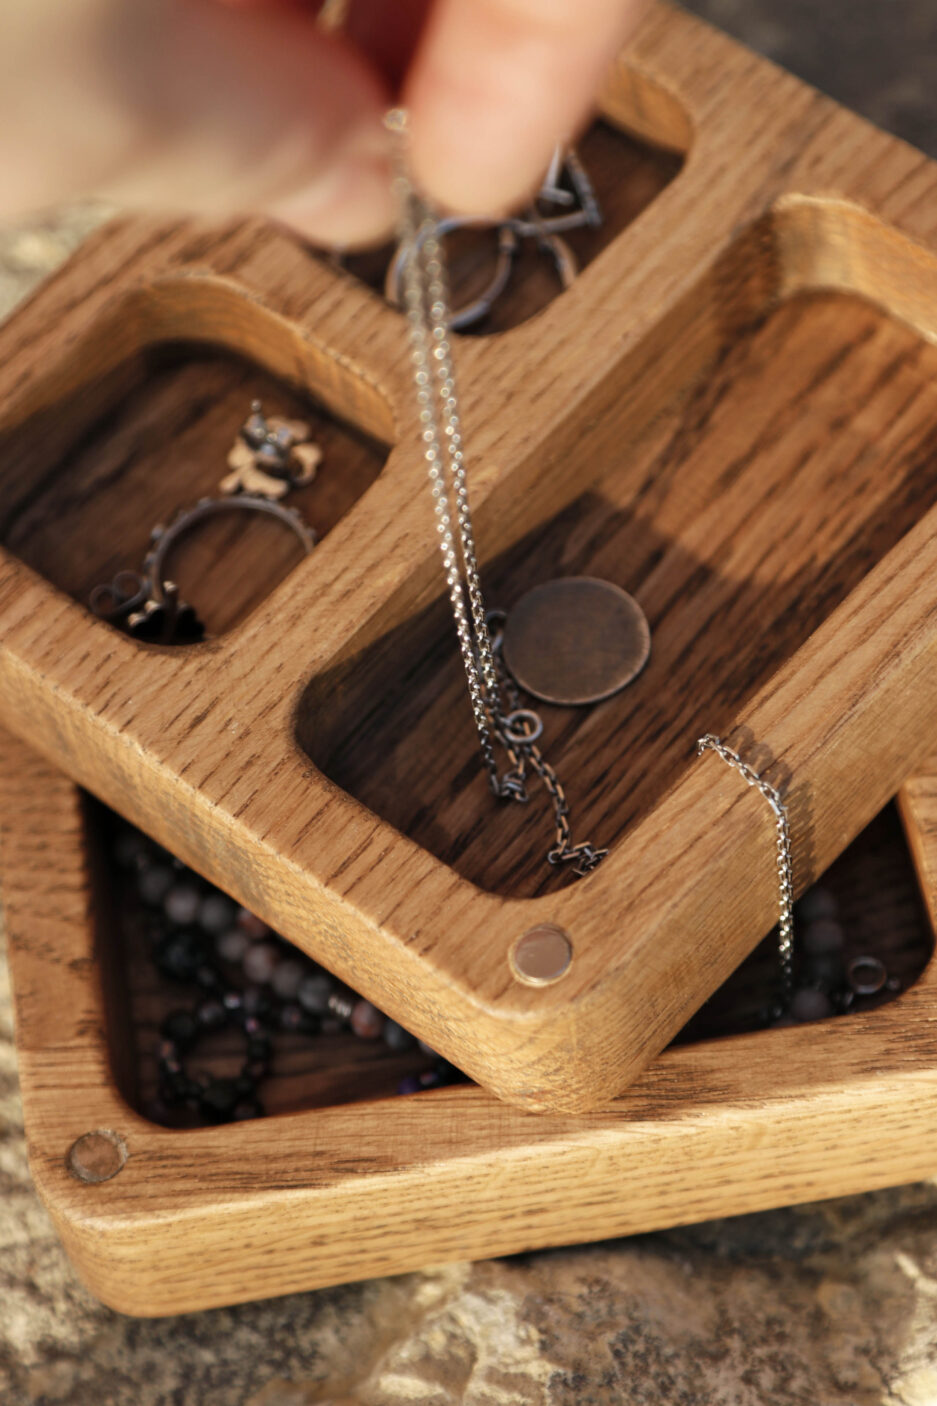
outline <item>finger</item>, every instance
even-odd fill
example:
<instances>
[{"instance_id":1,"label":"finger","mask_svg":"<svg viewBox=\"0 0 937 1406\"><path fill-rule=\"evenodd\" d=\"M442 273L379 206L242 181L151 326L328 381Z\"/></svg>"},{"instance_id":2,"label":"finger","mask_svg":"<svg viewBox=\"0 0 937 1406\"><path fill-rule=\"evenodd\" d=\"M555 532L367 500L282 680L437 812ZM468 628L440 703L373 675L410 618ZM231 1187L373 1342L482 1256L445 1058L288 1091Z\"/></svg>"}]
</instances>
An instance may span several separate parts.
<instances>
[{"instance_id":1,"label":"finger","mask_svg":"<svg viewBox=\"0 0 937 1406\"><path fill-rule=\"evenodd\" d=\"M388 97L376 72L339 37L322 33L309 13L285 8L250 9L180 0L75 0L64 13L58 0L33 0L21 25L17 64L0 57L0 108L9 84L15 84L16 143L30 154L18 172L19 196L39 205L81 191L100 194L121 204L214 214L260 210L294 224L304 236L321 243L356 244L380 237L389 226L391 214L381 117ZM36 30L41 43L43 86L19 78L12 68L34 75L36 62L28 62L29 21L42 12L55 21ZM6 158L7 135L12 124L0 124L0 153ZM7 203L18 197L5 177Z\"/></svg>"},{"instance_id":2,"label":"finger","mask_svg":"<svg viewBox=\"0 0 937 1406\"><path fill-rule=\"evenodd\" d=\"M411 116L413 165L418 180L445 208L476 215L514 207L533 188L547 166L555 144L571 137L592 105L606 68L646 8L645 0L439 0L432 11L403 95Z\"/></svg>"}]
</instances>

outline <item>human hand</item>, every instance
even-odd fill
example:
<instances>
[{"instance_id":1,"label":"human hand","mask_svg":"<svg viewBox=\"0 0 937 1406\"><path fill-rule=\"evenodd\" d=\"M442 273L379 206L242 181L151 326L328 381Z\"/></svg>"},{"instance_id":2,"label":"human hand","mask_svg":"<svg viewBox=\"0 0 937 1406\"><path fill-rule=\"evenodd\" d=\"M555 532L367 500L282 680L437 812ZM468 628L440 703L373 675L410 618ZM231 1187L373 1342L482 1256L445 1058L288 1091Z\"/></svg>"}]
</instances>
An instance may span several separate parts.
<instances>
[{"instance_id":1,"label":"human hand","mask_svg":"<svg viewBox=\"0 0 937 1406\"><path fill-rule=\"evenodd\" d=\"M466 214L493 213L517 204L538 182L556 142L568 137L585 117L606 66L646 6L647 0L351 0L343 28L333 33L318 22L323 0L33 0L6 8L0 57L0 101L8 117L0 126L4 174L0 214L8 217L87 193L123 204L207 213L259 210L292 225L313 242L346 246L376 240L392 221L382 114L396 94L410 110L414 175L440 205Z\"/></svg>"}]
</instances>

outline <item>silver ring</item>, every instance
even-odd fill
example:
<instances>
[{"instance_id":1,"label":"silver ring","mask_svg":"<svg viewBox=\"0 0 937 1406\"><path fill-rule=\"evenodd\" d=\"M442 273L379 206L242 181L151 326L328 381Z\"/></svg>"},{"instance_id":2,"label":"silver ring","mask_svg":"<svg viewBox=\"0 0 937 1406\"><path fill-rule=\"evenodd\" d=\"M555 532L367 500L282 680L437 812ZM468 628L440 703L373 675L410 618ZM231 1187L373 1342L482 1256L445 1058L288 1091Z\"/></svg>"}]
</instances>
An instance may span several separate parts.
<instances>
[{"instance_id":1,"label":"silver ring","mask_svg":"<svg viewBox=\"0 0 937 1406\"><path fill-rule=\"evenodd\" d=\"M156 527L151 534L153 545L144 562L144 569L148 577L152 599L161 604L168 604L164 567L169 553L182 537L205 520L231 511L252 512L272 517L291 530L298 539L306 555L311 553L316 541L316 534L305 522L295 508L286 508L276 501L255 495L241 494L228 497L202 499L193 508L183 510L167 528Z\"/></svg>"},{"instance_id":2,"label":"silver ring","mask_svg":"<svg viewBox=\"0 0 937 1406\"><path fill-rule=\"evenodd\" d=\"M470 217L446 216L434 224L422 226L414 239L418 249L432 233L437 239L464 228L495 228L498 236L497 260L490 282L473 301L451 311L448 325L451 330L460 331L485 317L507 286L519 245L519 241L513 223L509 221L492 225L491 221ZM410 247L399 244L385 276L385 297L398 308L403 306L403 280Z\"/></svg>"}]
</instances>

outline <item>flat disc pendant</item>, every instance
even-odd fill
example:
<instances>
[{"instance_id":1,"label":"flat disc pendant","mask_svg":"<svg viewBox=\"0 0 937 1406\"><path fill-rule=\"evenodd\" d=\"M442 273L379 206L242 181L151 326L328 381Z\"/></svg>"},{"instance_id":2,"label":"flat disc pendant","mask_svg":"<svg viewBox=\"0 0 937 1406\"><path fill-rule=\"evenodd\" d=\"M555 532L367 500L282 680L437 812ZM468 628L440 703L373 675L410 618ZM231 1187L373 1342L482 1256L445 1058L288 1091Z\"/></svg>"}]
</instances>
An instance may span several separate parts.
<instances>
[{"instance_id":1,"label":"flat disc pendant","mask_svg":"<svg viewBox=\"0 0 937 1406\"><path fill-rule=\"evenodd\" d=\"M509 612L503 630L503 657L508 670L522 690L543 701L565 706L586 705L606 699L630 683L642 670L650 654L650 630L644 613L633 597L609 581L588 577L568 577L547 582L530 589Z\"/></svg>"}]
</instances>

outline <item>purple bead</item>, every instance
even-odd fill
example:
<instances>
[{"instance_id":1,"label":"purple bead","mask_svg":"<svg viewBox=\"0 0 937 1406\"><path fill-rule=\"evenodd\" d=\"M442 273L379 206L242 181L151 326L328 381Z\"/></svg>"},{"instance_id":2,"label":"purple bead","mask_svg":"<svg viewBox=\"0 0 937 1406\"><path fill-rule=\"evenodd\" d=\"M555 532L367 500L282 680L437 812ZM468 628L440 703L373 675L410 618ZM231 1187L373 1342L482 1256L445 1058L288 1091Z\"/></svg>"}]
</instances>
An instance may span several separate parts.
<instances>
[{"instance_id":1,"label":"purple bead","mask_svg":"<svg viewBox=\"0 0 937 1406\"><path fill-rule=\"evenodd\" d=\"M165 865L147 864L137 875L137 891L142 902L150 907L158 907L162 905L174 881L174 877L171 868Z\"/></svg>"},{"instance_id":2,"label":"purple bead","mask_svg":"<svg viewBox=\"0 0 937 1406\"><path fill-rule=\"evenodd\" d=\"M236 927L232 927L216 936L214 945L216 953L221 960L233 964L241 964L249 944L249 939L243 931Z\"/></svg>"},{"instance_id":3,"label":"purple bead","mask_svg":"<svg viewBox=\"0 0 937 1406\"><path fill-rule=\"evenodd\" d=\"M418 1077L414 1075L409 1075L402 1079L397 1087L397 1091L398 1095L408 1095L415 1094L421 1091L422 1086Z\"/></svg>"},{"instance_id":4,"label":"purple bead","mask_svg":"<svg viewBox=\"0 0 937 1406\"><path fill-rule=\"evenodd\" d=\"M271 985L274 991L281 999L291 1000L296 997L305 974L305 968L301 962L287 957L278 963L271 978Z\"/></svg>"},{"instance_id":5,"label":"purple bead","mask_svg":"<svg viewBox=\"0 0 937 1406\"><path fill-rule=\"evenodd\" d=\"M803 950L813 956L826 956L842 952L845 945L845 934L841 924L829 918L811 920L804 925L801 936Z\"/></svg>"},{"instance_id":6,"label":"purple bead","mask_svg":"<svg viewBox=\"0 0 937 1406\"><path fill-rule=\"evenodd\" d=\"M277 950L272 942L256 942L251 944L244 956L242 965L244 973L248 980L259 985L267 984L273 976L277 963Z\"/></svg>"},{"instance_id":7,"label":"purple bead","mask_svg":"<svg viewBox=\"0 0 937 1406\"><path fill-rule=\"evenodd\" d=\"M166 893L163 904L165 914L170 921L181 926L186 926L195 922L200 906L200 896L198 888L194 884L182 881L173 883Z\"/></svg>"},{"instance_id":8,"label":"purple bead","mask_svg":"<svg viewBox=\"0 0 937 1406\"><path fill-rule=\"evenodd\" d=\"M332 978L323 972L315 972L303 978L297 992L298 1001L306 1010L319 1015L325 1014L328 1009L329 1000L335 988Z\"/></svg>"},{"instance_id":9,"label":"purple bead","mask_svg":"<svg viewBox=\"0 0 937 1406\"><path fill-rule=\"evenodd\" d=\"M791 1002L790 1014L797 1023L805 1023L827 1018L833 1014L833 1006L828 996L823 992L809 988L803 988L795 992Z\"/></svg>"},{"instance_id":10,"label":"purple bead","mask_svg":"<svg viewBox=\"0 0 937 1406\"><path fill-rule=\"evenodd\" d=\"M212 936L216 936L232 928L235 921L237 910L234 902L219 892L211 892L202 898L198 909L197 920L200 927Z\"/></svg>"}]
</instances>

